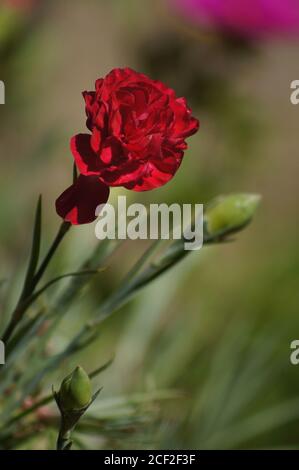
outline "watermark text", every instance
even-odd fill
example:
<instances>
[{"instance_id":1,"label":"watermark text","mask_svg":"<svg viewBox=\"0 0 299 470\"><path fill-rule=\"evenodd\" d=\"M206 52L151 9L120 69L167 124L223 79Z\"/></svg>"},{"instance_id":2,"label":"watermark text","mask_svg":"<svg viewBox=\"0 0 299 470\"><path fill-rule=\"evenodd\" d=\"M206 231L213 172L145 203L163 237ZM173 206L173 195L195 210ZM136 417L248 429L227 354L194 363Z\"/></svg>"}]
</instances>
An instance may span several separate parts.
<instances>
[{"instance_id":1,"label":"watermark text","mask_svg":"<svg viewBox=\"0 0 299 470\"><path fill-rule=\"evenodd\" d=\"M164 203L160 204L151 204L147 207L139 203L134 203L127 206L127 201L125 196L119 196L116 209L113 205L108 203L97 206L96 215L99 217L95 227L95 235L100 240L107 239L156 240L160 239L165 240L175 240L184 239L184 250L198 250L202 247L203 241L203 204L184 204L182 205L175 203L168 205Z\"/></svg>"}]
</instances>

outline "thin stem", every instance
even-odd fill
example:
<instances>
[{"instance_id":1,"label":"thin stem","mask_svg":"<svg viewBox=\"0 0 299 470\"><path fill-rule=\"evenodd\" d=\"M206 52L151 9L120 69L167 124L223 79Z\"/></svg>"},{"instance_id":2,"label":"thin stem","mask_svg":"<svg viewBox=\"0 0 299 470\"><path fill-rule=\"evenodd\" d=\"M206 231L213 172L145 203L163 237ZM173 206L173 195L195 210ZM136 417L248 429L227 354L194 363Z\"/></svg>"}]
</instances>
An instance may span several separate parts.
<instances>
[{"instance_id":1,"label":"thin stem","mask_svg":"<svg viewBox=\"0 0 299 470\"><path fill-rule=\"evenodd\" d=\"M26 306L26 309L40 297L47 289L55 284L61 280L72 277L88 276L96 274L100 273L99 272L99 270L88 270L84 271L80 271L71 273L67 273L59 276L46 283L46 284L34 293L24 301L24 305Z\"/></svg>"},{"instance_id":2,"label":"thin stem","mask_svg":"<svg viewBox=\"0 0 299 470\"><path fill-rule=\"evenodd\" d=\"M70 450L72 444L71 437L71 431L69 430L65 430L63 425L61 424L57 440L57 450Z\"/></svg>"},{"instance_id":3,"label":"thin stem","mask_svg":"<svg viewBox=\"0 0 299 470\"><path fill-rule=\"evenodd\" d=\"M35 275L34 275L31 286L30 291L26 293L26 298L21 297L12 315L11 320L6 329L3 335L2 339L5 344L10 338L16 327L26 311L29 305L25 300L30 297L35 290L36 287L43 275L52 258L61 242L71 226L68 222L63 222L60 227L58 232L49 250Z\"/></svg>"}]
</instances>

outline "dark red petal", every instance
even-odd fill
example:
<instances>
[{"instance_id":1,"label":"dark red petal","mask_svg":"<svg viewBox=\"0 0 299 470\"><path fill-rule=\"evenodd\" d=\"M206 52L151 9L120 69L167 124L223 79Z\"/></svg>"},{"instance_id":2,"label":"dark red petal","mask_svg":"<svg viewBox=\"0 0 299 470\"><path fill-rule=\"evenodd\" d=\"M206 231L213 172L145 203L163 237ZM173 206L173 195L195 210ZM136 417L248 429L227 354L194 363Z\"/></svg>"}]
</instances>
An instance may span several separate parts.
<instances>
[{"instance_id":1,"label":"dark red petal","mask_svg":"<svg viewBox=\"0 0 299 470\"><path fill-rule=\"evenodd\" d=\"M165 155L165 158L161 159L153 159L145 163L134 161L123 164L118 170L115 169L109 173L108 169L101 174L101 178L105 183L111 187L122 186L128 189L139 192L142 191L147 191L161 187L171 180L180 166L184 151L178 150L173 154Z\"/></svg>"},{"instance_id":2,"label":"dark red petal","mask_svg":"<svg viewBox=\"0 0 299 470\"><path fill-rule=\"evenodd\" d=\"M100 93L101 90L103 85L104 79L100 78L96 80L95 84L95 88L97 93Z\"/></svg>"},{"instance_id":3,"label":"dark red petal","mask_svg":"<svg viewBox=\"0 0 299 470\"><path fill-rule=\"evenodd\" d=\"M174 113L174 120L172 128L172 133L173 137L180 138L186 138L194 134L198 131L200 125L198 120L191 115L191 110L186 106L186 102L184 98L180 98L171 102L171 107Z\"/></svg>"},{"instance_id":4,"label":"dark red petal","mask_svg":"<svg viewBox=\"0 0 299 470\"><path fill-rule=\"evenodd\" d=\"M70 144L72 153L74 157L77 167L81 174L86 176L93 175L97 175L99 172L100 161L97 155L93 150L91 146L91 136L88 134L79 134L72 137Z\"/></svg>"},{"instance_id":5,"label":"dark red petal","mask_svg":"<svg viewBox=\"0 0 299 470\"><path fill-rule=\"evenodd\" d=\"M172 160L168 164L164 162L153 161L147 164L147 171L140 178L123 185L126 188L135 191L140 192L152 190L160 187L164 185L170 181L174 176L180 165L181 160L176 161Z\"/></svg>"},{"instance_id":6,"label":"dark red petal","mask_svg":"<svg viewBox=\"0 0 299 470\"><path fill-rule=\"evenodd\" d=\"M82 94L85 101L85 107L87 118L86 124L88 128L88 129L92 130L92 126L93 116L95 113L95 107L97 108L98 106L96 102L96 93L94 92L90 92L84 91Z\"/></svg>"},{"instance_id":7,"label":"dark red petal","mask_svg":"<svg viewBox=\"0 0 299 470\"><path fill-rule=\"evenodd\" d=\"M92 150L96 155L100 151L102 143L102 134L100 130L96 128L94 128L90 139L90 145Z\"/></svg>"},{"instance_id":8,"label":"dark red petal","mask_svg":"<svg viewBox=\"0 0 299 470\"><path fill-rule=\"evenodd\" d=\"M109 187L103 183L95 176L84 176L80 175L74 184L65 190L56 201L56 210L59 216L63 218L66 221L74 225L86 224L94 221L97 217L95 213L98 206L107 202L109 195Z\"/></svg>"},{"instance_id":9,"label":"dark red petal","mask_svg":"<svg viewBox=\"0 0 299 470\"><path fill-rule=\"evenodd\" d=\"M112 136L106 139L99 158L100 158L102 164L101 167L101 174L104 169L114 167L119 167L123 159L123 155L124 151L120 143L116 138Z\"/></svg>"}]
</instances>

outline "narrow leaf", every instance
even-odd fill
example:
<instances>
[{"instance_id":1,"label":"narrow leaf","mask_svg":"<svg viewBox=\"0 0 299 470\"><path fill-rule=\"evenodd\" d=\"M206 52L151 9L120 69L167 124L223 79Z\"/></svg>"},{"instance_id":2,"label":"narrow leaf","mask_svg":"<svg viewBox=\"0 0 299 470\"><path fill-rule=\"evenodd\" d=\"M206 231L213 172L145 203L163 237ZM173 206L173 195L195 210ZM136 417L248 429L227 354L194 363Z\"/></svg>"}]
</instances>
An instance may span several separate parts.
<instances>
[{"instance_id":1,"label":"narrow leaf","mask_svg":"<svg viewBox=\"0 0 299 470\"><path fill-rule=\"evenodd\" d=\"M107 369L113 363L114 359L115 358L112 358L103 365L90 373L89 376L92 379L96 377Z\"/></svg>"},{"instance_id":2,"label":"narrow leaf","mask_svg":"<svg viewBox=\"0 0 299 470\"><path fill-rule=\"evenodd\" d=\"M53 279L48 282L42 287L28 298L25 303L26 305L26 309L39 297L50 287L61 280L65 279L66 278L82 276L89 276L97 274L102 270L85 270L87 271L82 271L64 274L57 277Z\"/></svg>"},{"instance_id":3,"label":"narrow leaf","mask_svg":"<svg viewBox=\"0 0 299 470\"><path fill-rule=\"evenodd\" d=\"M23 289L21 296L21 299L25 299L27 295L31 293L31 287L34 276L38 262L39 258L40 251L41 233L42 209L42 198L40 194L38 201L36 210L34 226L32 244L31 253L30 257L26 276Z\"/></svg>"}]
</instances>

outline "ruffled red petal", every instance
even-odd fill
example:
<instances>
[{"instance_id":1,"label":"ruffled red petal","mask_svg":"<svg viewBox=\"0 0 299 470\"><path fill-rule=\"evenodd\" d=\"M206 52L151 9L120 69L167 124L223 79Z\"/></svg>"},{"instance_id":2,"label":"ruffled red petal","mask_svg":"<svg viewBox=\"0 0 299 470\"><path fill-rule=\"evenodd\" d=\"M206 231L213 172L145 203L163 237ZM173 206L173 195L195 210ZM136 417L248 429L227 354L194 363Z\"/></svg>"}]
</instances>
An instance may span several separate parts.
<instances>
[{"instance_id":1,"label":"ruffled red petal","mask_svg":"<svg viewBox=\"0 0 299 470\"><path fill-rule=\"evenodd\" d=\"M56 210L59 216L63 218L66 221L74 225L86 224L92 222L97 218L96 214L96 208L101 204L105 204L109 197L109 187L99 180L99 178L95 176L84 176L80 175L74 184L65 190L56 201Z\"/></svg>"},{"instance_id":2,"label":"ruffled red petal","mask_svg":"<svg viewBox=\"0 0 299 470\"><path fill-rule=\"evenodd\" d=\"M79 134L72 137L70 144L72 153L74 157L76 165L81 174L85 176L98 175L101 163L98 156L93 150L91 144L91 140L92 136L88 134Z\"/></svg>"}]
</instances>

